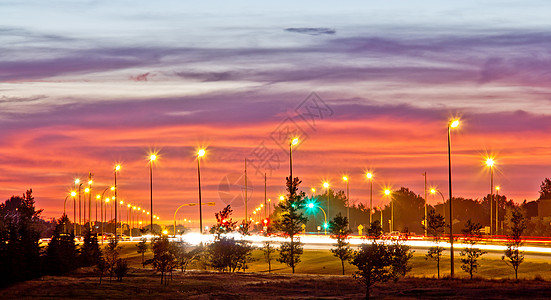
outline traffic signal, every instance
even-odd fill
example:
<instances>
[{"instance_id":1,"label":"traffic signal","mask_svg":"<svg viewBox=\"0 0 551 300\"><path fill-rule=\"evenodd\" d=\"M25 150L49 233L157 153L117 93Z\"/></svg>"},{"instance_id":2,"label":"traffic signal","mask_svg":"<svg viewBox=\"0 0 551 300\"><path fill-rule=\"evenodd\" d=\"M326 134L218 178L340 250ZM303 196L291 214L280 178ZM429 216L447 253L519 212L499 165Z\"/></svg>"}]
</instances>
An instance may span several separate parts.
<instances>
[{"instance_id":1,"label":"traffic signal","mask_svg":"<svg viewBox=\"0 0 551 300\"><path fill-rule=\"evenodd\" d=\"M264 226L268 226L270 221L269 218L265 218L263 221Z\"/></svg>"}]
</instances>

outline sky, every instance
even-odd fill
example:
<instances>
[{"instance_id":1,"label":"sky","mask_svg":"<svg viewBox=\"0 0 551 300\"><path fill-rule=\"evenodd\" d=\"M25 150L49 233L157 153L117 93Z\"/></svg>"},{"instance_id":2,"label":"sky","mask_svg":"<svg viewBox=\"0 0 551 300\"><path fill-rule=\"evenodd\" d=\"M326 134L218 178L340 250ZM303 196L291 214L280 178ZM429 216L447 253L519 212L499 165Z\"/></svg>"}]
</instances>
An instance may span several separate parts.
<instances>
[{"instance_id":1,"label":"sky","mask_svg":"<svg viewBox=\"0 0 551 300\"><path fill-rule=\"evenodd\" d=\"M153 167L154 212L164 223L171 223L177 206L198 202L196 149L206 147L207 155L200 161L203 202L215 202L215 206L204 206L205 225L214 222L213 215L227 204L234 206L236 219L244 216L242 176L247 158L249 211L264 201L264 176L266 172L267 198L275 199L284 192L289 169L288 138L297 134L301 141L293 150L293 174L301 179L304 191L314 187L323 192L322 181L329 181L333 190L344 190L343 174L350 178L350 198L353 203L367 202L370 188L364 173L374 171L374 205L385 205L382 187L406 187L423 196L424 180L448 195L447 127L450 119L461 118L461 126L451 132L454 196L480 199L490 192L490 170L483 165L486 155L495 157L494 182L501 187L500 193L518 202L537 199L541 181L550 176L551 150L551 39L548 1L395 1L379 2L288 1L268 2L246 1L50 1L0 1L0 195L4 200L31 188L44 218L59 217L75 177L85 180L90 172L94 173L93 196L113 184L115 163L123 165L117 179L120 200L149 209L149 153L160 155ZM183 206L177 217L198 221L198 207ZM442 201L438 197L428 196L429 205ZM66 209L72 214L70 198Z\"/></svg>"}]
</instances>

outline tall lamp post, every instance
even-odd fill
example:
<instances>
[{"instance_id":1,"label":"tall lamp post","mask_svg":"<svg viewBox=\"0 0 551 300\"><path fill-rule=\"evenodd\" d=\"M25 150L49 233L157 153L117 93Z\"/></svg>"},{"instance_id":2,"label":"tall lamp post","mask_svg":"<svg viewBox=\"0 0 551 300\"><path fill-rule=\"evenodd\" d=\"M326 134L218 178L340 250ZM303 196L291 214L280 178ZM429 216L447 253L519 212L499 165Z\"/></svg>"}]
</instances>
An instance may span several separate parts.
<instances>
[{"instance_id":1,"label":"tall lamp post","mask_svg":"<svg viewBox=\"0 0 551 300\"><path fill-rule=\"evenodd\" d=\"M149 158L150 187L150 212L151 210L150 219L150 230L152 235L154 235L153 226L153 186L152 177L153 171L152 173L153 167L153 162L156 161L157 157L155 154L151 154Z\"/></svg>"},{"instance_id":2,"label":"tall lamp post","mask_svg":"<svg viewBox=\"0 0 551 300\"><path fill-rule=\"evenodd\" d=\"M373 174L370 172L369 171L366 175L367 178L370 182L370 197L369 210L370 208L369 215L370 219L369 217L370 222L369 226L371 226L372 221L373 222L372 218L373 210Z\"/></svg>"},{"instance_id":3,"label":"tall lamp post","mask_svg":"<svg viewBox=\"0 0 551 300\"><path fill-rule=\"evenodd\" d=\"M450 237L449 241L450 245L450 267L451 277L455 276L454 275L454 260L453 237L453 218L452 211L453 213L452 206L452 177L451 154L451 129L459 127L459 120L456 119L449 122L447 130L448 157L449 189L449 217Z\"/></svg>"},{"instance_id":4,"label":"tall lamp post","mask_svg":"<svg viewBox=\"0 0 551 300\"><path fill-rule=\"evenodd\" d=\"M495 232L497 236L499 233L499 194L500 186L496 186L495 188L496 192L496 214L495 221L496 219L495 226Z\"/></svg>"},{"instance_id":5,"label":"tall lamp post","mask_svg":"<svg viewBox=\"0 0 551 300\"><path fill-rule=\"evenodd\" d=\"M445 219L445 198L441 191L434 188L431 188L430 191L431 194L439 193L440 197L441 195L442 201L443 215ZM427 223L425 223L425 226L427 226Z\"/></svg>"},{"instance_id":6,"label":"tall lamp post","mask_svg":"<svg viewBox=\"0 0 551 300\"><path fill-rule=\"evenodd\" d=\"M330 209L329 204L330 206L329 197L329 192L328 194L329 187L329 183L324 181L323 186L326 190L326 194L327 208L327 215L329 215L330 211Z\"/></svg>"},{"instance_id":7,"label":"tall lamp post","mask_svg":"<svg viewBox=\"0 0 551 300\"><path fill-rule=\"evenodd\" d=\"M342 176L343 180L346 182L347 196L347 212L348 224L347 229L350 229L350 213L349 209L350 205L349 190L349 181L347 176Z\"/></svg>"},{"instance_id":8,"label":"tall lamp post","mask_svg":"<svg viewBox=\"0 0 551 300\"><path fill-rule=\"evenodd\" d=\"M486 160L486 164L490 169L490 197L489 201L490 211L490 235L494 234L493 225L493 194L494 190L493 181L493 168L495 161L491 158L487 158Z\"/></svg>"},{"instance_id":9,"label":"tall lamp post","mask_svg":"<svg viewBox=\"0 0 551 300\"><path fill-rule=\"evenodd\" d=\"M197 153L197 160L198 180L198 192L199 200L200 226L200 234L203 234L203 230L202 213L202 208L201 189L201 185L200 166L200 158L205 156L206 152L205 149L199 149Z\"/></svg>"},{"instance_id":10,"label":"tall lamp post","mask_svg":"<svg viewBox=\"0 0 551 300\"><path fill-rule=\"evenodd\" d=\"M79 207L79 223L80 225L81 217L81 188L82 184L80 181L80 179L75 179L75 185L78 185L78 189ZM76 199L75 197L74 206L74 212L75 210L74 219L74 224L76 224ZM76 237L76 231L74 228L73 232ZM76 225L73 226L76 228Z\"/></svg>"},{"instance_id":11,"label":"tall lamp post","mask_svg":"<svg viewBox=\"0 0 551 300\"><path fill-rule=\"evenodd\" d=\"M118 237L117 220L117 202L118 198L117 194L118 190L117 185L117 172L119 172L121 168L121 165L116 165L114 169L114 196L115 200L113 204L114 205L115 215L114 222L115 220L114 226L115 224L115 239L116 241Z\"/></svg>"},{"instance_id":12,"label":"tall lamp post","mask_svg":"<svg viewBox=\"0 0 551 300\"><path fill-rule=\"evenodd\" d=\"M297 145L299 141L299 139L298 138L294 138L290 141L289 146L289 150L290 168L290 176L291 184L293 181L293 175L292 158L292 146Z\"/></svg>"},{"instance_id":13,"label":"tall lamp post","mask_svg":"<svg viewBox=\"0 0 551 300\"><path fill-rule=\"evenodd\" d=\"M319 206L314 204L315 203L310 203L306 206L311 209L312 208L316 207L320 209L323 213L324 215L324 235L328 234L327 233L327 229L328 225L327 220L327 215L323 209L323 208Z\"/></svg>"},{"instance_id":14,"label":"tall lamp post","mask_svg":"<svg viewBox=\"0 0 551 300\"><path fill-rule=\"evenodd\" d=\"M391 194L391 193L390 189L385 189L384 193L389 199L390 197L390 201L391 207L391 215L390 228L390 232L391 234L393 230L394 232L394 217L393 202L394 202L390 196Z\"/></svg>"}]
</instances>

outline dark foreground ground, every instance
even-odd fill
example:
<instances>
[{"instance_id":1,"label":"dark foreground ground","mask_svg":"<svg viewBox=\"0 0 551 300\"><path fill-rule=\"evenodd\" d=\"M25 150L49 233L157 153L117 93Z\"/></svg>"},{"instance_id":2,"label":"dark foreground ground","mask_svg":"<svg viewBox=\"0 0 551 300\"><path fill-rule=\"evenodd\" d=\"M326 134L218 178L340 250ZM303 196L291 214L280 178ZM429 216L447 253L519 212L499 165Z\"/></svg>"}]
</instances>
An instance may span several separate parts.
<instances>
[{"instance_id":1,"label":"dark foreground ground","mask_svg":"<svg viewBox=\"0 0 551 300\"><path fill-rule=\"evenodd\" d=\"M184 273L174 272L172 281L166 286L160 285L160 277L149 269L133 269L120 283L114 280L110 283L108 278L99 286L99 279L90 270L82 269L67 276L57 277L49 276L17 284L0 291L0 299L50 299L55 298L78 299L248 299L360 299L365 297L365 289L350 276L289 274L244 273L190 272ZM377 299L551 299L551 282L534 280L513 281L509 280L457 280L425 278L404 278L397 282L390 282L373 287L371 295Z\"/></svg>"}]
</instances>

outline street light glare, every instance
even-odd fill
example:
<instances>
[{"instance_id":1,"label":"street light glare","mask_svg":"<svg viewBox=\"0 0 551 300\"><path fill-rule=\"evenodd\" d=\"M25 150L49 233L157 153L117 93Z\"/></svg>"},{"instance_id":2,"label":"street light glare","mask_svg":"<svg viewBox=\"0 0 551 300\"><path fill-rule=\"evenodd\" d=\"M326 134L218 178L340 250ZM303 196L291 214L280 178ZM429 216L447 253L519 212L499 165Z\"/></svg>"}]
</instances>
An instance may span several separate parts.
<instances>
[{"instance_id":1,"label":"street light glare","mask_svg":"<svg viewBox=\"0 0 551 300\"><path fill-rule=\"evenodd\" d=\"M492 167L494 164L494 160L491 158L487 158L486 163L487 166Z\"/></svg>"},{"instance_id":2,"label":"street light glare","mask_svg":"<svg viewBox=\"0 0 551 300\"><path fill-rule=\"evenodd\" d=\"M94 182L91 180L89 180L88 183L90 185Z\"/></svg>"},{"instance_id":3,"label":"street light glare","mask_svg":"<svg viewBox=\"0 0 551 300\"><path fill-rule=\"evenodd\" d=\"M75 181L75 184L79 184L80 183L80 179L75 179L74 183Z\"/></svg>"},{"instance_id":4,"label":"street light glare","mask_svg":"<svg viewBox=\"0 0 551 300\"><path fill-rule=\"evenodd\" d=\"M200 149L199 151L198 149L197 156L199 157L203 157L206 153L205 149Z\"/></svg>"},{"instance_id":5,"label":"street light glare","mask_svg":"<svg viewBox=\"0 0 551 300\"><path fill-rule=\"evenodd\" d=\"M348 181L348 177L346 176L344 176L342 177L344 181Z\"/></svg>"},{"instance_id":6,"label":"street light glare","mask_svg":"<svg viewBox=\"0 0 551 300\"><path fill-rule=\"evenodd\" d=\"M115 167L115 171L119 171L121 169L121 165L116 165Z\"/></svg>"},{"instance_id":7,"label":"street light glare","mask_svg":"<svg viewBox=\"0 0 551 300\"><path fill-rule=\"evenodd\" d=\"M100 195L96 195L96 199L100 199L102 197Z\"/></svg>"},{"instance_id":8,"label":"street light glare","mask_svg":"<svg viewBox=\"0 0 551 300\"><path fill-rule=\"evenodd\" d=\"M90 189L89 188L85 188L85 193L89 193L90 191Z\"/></svg>"},{"instance_id":9,"label":"street light glare","mask_svg":"<svg viewBox=\"0 0 551 300\"><path fill-rule=\"evenodd\" d=\"M70 193L72 197L75 197L77 193L74 191L73 191Z\"/></svg>"},{"instance_id":10,"label":"street light glare","mask_svg":"<svg viewBox=\"0 0 551 300\"><path fill-rule=\"evenodd\" d=\"M368 172L366 175L366 176L368 179L372 179L373 175L371 172Z\"/></svg>"},{"instance_id":11,"label":"street light glare","mask_svg":"<svg viewBox=\"0 0 551 300\"><path fill-rule=\"evenodd\" d=\"M299 140L298 138L294 138L291 143L293 145L294 145L298 144Z\"/></svg>"},{"instance_id":12,"label":"street light glare","mask_svg":"<svg viewBox=\"0 0 551 300\"><path fill-rule=\"evenodd\" d=\"M311 188L311 190L314 194L316 191L316 189L315 188Z\"/></svg>"},{"instance_id":13,"label":"street light glare","mask_svg":"<svg viewBox=\"0 0 551 300\"><path fill-rule=\"evenodd\" d=\"M452 120L450 124L451 129L452 128L454 128L458 127L459 123L459 120L455 119L457 120Z\"/></svg>"},{"instance_id":14,"label":"street light glare","mask_svg":"<svg viewBox=\"0 0 551 300\"><path fill-rule=\"evenodd\" d=\"M285 200L285 198L282 194L279 198L280 202L281 201Z\"/></svg>"},{"instance_id":15,"label":"street light glare","mask_svg":"<svg viewBox=\"0 0 551 300\"><path fill-rule=\"evenodd\" d=\"M308 206L308 208L313 208L314 206L314 204L313 203L309 203Z\"/></svg>"},{"instance_id":16,"label":"street light glare","mask_svg":"<svg viewBox=\"0 0 551 300\"><path fill-rule=\"evenodd\" d=\"M329 187L329 183L328 182L324 182L323 184L324 188L328 188Z\"/></svg>"},{"instance_id":17,"label":"street light glare","mask_svg":"<svg viewBox=\"0 0 551 300\"><path fill-rule=\"evenodd\" d=\"M158 157L154 154L151 154L150 157L150 161L155 161L157 158Z\"/></svg>"},{"instance_id":18,"label":"street light glare","mask_svg":"<svg viewBox=\"0 0 551 300\"><path fill-rule=\"evenodd\" d=\"M500 186L496 186L495 188L496 190L500 190Z\"/></svg>"},{"instance_id":19,"label":"street light glare","mask_svg":"<svg viewBox=\"0 0 551 300\"><path fill-rule=\"evenodd\" d=\"M386 194L384 195L390 195L391 191L389 189L385 189L384 193Z\"/></svg>"},{"instance_id":20,"label":"street light glare","mask_svg":"<svg viewBox=\"0 0 551 300\"><path fill-rule=\"evenodd\" d=\"M115 187L113 185L110 189L112 190L110 191L114 191L115 189Z\"/></svg>"},{"instance_id":21,"label":"street light glare","mask_svg":"<svg viewBox=\"0 0 551 300\"><path fill-rule=\"evenodd\" d=\"M432 192L432 194L436 193L436 191L433 187L430 191L431 194Z\"/></svg>"}]
</instances>

